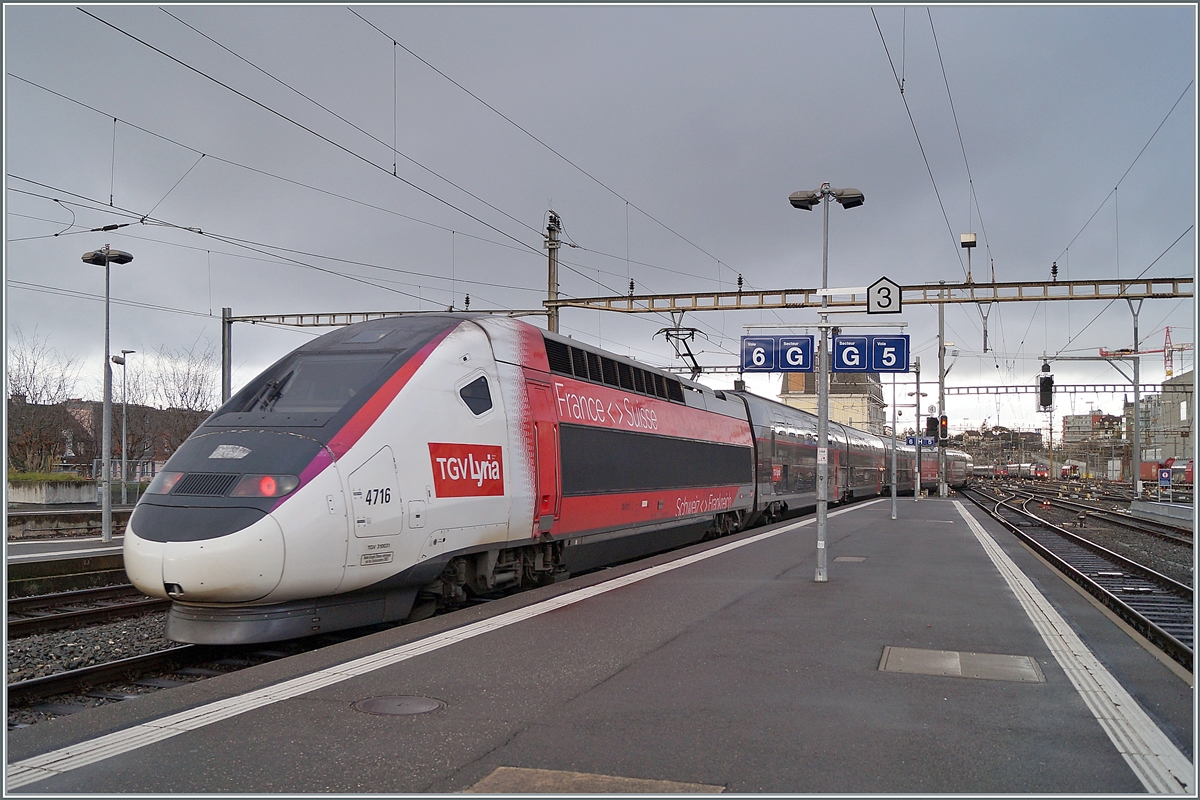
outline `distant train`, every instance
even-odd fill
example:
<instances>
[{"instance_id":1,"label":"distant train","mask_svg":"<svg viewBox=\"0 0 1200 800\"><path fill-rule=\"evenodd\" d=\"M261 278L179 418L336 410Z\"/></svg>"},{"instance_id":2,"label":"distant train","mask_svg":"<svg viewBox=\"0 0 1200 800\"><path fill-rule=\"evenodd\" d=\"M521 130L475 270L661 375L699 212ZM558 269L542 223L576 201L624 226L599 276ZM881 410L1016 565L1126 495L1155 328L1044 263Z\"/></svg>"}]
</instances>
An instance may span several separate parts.
<instances>
[{"instance_id":1,"label":"distant train","mask_svg":"<svg viewBox=\"0 0 1200 800\"><path fill-rule=\"evenodd\" d=\"M149 595L173 598L165 635L174 641L224 644L270 641L429 615L440 607L503 589L550 583L577 572L736 531L816 504L817 420L810 414L745 392L717 391L512 319L482 315L427 314L366 322L338 329L300 347L260 374L207 419L170 459L136 506L125 532L125 568L133 584ZM834 503L881 494L890 484L891 442L832 421L829 426L829 497ZM973 473L970 455L947 450L948 483L959 487ZM916 464L912 446L897 449L899 489L911 491ZM923 489L937 485L937 454L924 454L920 471Z\"/></svg>"}]
</instances>

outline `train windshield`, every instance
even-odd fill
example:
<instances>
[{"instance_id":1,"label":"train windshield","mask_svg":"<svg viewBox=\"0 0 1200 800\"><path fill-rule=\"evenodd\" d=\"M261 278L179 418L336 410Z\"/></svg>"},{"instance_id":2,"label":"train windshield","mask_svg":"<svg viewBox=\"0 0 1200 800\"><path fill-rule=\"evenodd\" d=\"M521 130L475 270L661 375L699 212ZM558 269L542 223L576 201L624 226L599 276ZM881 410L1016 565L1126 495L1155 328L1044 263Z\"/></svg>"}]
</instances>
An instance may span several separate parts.
<instances>
[{"instance_id":1,"label":"train windshield","mask_svg":"<svg viewBox=\"0 0 1200 800\"><path fill-rule=\"evenodd\" d=\"M383 373L396 356L395 352L372 352L368 353L300 353L286 359L253 380L220 409L208 423L216 426L247 425L320 427L345 408L365 401L368 393L378 385Z\"/></svg>"},{"instance_id":2,"label":"train windshield","mask_svg":"<svg viewBox=\"0 0 1200 800\"><path fill-rule=\"evenodd\" d=\"M261 376L257 386L241 394L248 397L244 404L229 410L241 412L284 413L334 413L354 399L379 373L392 358L392 352L366 354L302 355L283 365L277 374Z\"/></svg>"}]
</instances>

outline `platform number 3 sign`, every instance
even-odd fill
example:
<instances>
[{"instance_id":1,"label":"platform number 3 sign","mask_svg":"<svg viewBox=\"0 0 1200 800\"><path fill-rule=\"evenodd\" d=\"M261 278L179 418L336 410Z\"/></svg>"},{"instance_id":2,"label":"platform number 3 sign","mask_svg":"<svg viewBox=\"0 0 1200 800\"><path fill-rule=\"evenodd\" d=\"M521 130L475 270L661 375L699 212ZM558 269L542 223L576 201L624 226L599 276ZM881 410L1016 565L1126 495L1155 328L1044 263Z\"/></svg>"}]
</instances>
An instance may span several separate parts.
<instances>
[{"instance_id":1,"label":"platform number 3 sign","mask_svg":"<svg viewBox=\"0 0 1200 800\"><path fill-rule=\"evenodd\" d=\"M884 277L869 286L867 294L868 299L867 312L871 314L879 314L900 313L902 309L901 287L894 282Z\"/></svg>"}]
</instances>

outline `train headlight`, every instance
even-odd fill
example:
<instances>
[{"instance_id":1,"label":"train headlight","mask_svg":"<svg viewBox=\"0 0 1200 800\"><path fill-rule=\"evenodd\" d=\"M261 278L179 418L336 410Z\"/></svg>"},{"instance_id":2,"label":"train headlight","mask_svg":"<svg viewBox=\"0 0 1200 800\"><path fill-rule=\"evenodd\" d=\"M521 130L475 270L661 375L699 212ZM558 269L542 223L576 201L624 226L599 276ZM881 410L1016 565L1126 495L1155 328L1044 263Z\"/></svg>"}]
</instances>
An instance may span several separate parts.
<instances>
[{"instance_id":1,"label":"train headlight","mask_svg":"<svg viewBox=\"0 0 1200 800\"><path fill-rule=\"evenodd\" d=\"M299 481L298 477L290 475L257 475L251 474L243 476L235 486L230 494L235 497L281 497L288 494L297 488Z\"/></svg>"},{"instance_id":2,"label":"train headlight","mask_svg":"<svg viewBox=\"0 0 1200 800\"><path fill-rule=\"evenodd\" d=\"M145 491L149 494L168 494L185 474L182 472L164 471L155 476Z\"/></svg>"}]
</instances>

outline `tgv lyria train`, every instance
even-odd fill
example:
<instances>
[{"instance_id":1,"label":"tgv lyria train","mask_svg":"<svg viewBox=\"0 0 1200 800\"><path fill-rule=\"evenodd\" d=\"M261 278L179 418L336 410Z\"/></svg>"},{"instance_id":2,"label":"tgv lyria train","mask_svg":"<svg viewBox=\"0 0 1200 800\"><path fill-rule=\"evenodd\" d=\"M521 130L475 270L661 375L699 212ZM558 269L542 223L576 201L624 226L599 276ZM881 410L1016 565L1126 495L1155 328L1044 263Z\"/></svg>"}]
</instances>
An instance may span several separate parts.
<instances>
[{"instance_id":1,"label":"tgv lyria train","mask_svg":"<svg viewBox=\"0 0 1200 800\"><path fill-rule=\"evenodd\" d=\"M136 507L126 530L124 552L128 576L142 592L173 599L165 633L172 640L207 644L269 641L422 616L473 595L555 581L570 574L737 530L815 504L816 420L812 415L747 393L716 391L507 317L432 313L348 325L298 348L253 380L206 420L169 460ZM890 483L890 441L830 423L830 496L835 502L879 493ZM950 481L960 485L971 472L966 454L950 452ZM899 487L912 487L914 459L911 447L899 451ZM936 479L935 459L923 459L924 485Z\"/></svg>"}]
</instances>

